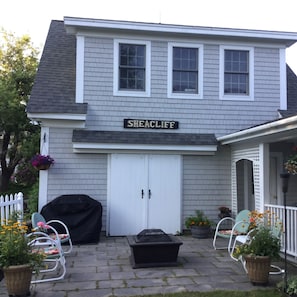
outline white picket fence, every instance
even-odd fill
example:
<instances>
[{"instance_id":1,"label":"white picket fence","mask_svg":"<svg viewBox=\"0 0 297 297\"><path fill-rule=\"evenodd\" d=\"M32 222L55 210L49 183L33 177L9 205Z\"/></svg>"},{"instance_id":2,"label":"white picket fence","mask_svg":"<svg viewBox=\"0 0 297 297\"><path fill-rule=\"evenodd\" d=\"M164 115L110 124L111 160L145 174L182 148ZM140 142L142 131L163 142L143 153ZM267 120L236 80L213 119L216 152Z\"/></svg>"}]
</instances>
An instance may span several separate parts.
<instances>
[{"instance_id":1,"label":"white picket fence","mask_svg":"<svg viewBox=\"0 0 297 297\"><path fill-rule=\"evenodd\" d=\"M23 193L19 192L20 193L5 195L1 195L0 198L0 224L2 225L7 220L14 214L17 212L20 215L18 216L19 220L22 220L23 212Z\"/></svg>"}]
</instances>

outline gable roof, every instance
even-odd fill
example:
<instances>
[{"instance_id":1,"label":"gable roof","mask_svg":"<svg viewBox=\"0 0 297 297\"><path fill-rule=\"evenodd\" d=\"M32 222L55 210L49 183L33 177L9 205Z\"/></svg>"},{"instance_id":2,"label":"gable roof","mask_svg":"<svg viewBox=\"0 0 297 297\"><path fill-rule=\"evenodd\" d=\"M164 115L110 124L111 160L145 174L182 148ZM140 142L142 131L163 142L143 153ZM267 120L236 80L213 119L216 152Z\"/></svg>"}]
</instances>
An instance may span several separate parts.
<instances>
[{"instance_id":1,"label":"gable roof","mask_svg":"<svg viewBox=\"0 0 297 297\"><path fill-rule=\"evenodd\" d=\"M296 75L291 68L287 65L287 110L283 111L285 110L280 111L281 115L284 117L292 116L293 115L297 115L297 77Z\"/></svg>"},{"instance_id":2,"label":"gable roof","mask_svg":"<svg viewBox=\"0 0 297 297\"><path fill-rule=\"evenodd\" d=\"M87 112L87 104L81 104L75 103L76 62L76 37L72 35L66 34L63 21L55 21L54 19L51 23L35 80L27 107L27 113L60 113L83 114Z\"/></svg>"}]
</instances>

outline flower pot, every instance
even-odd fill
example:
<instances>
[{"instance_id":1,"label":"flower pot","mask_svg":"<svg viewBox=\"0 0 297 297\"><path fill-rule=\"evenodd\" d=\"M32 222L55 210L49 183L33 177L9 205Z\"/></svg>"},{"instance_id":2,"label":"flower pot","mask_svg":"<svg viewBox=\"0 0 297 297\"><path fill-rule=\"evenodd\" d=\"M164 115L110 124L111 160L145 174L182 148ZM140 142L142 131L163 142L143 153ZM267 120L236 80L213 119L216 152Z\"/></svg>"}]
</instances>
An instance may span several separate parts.
<instances>
[{"instance_id":1,"label":"flower pot","mask_svg":"<svg viewBox=\"0 0 297 297\"><path fill-rule=\"evenodd\" d=\"M44 164L42 165L38 165L34 167L38 170L48 170L50 168L51 164Z\"/></svg>"},{"instance_id":2,"label":"flower pot","mask_svg":"<svg viewBox=\"0 0 297 297\"><path fill-rule=\"evenodd\" d=\"M29 294L30 292L30 285L32 277L32 269L30 265L28 264L24 264L26 265L19 265L11 266L4 268L3 267L4 277L9 297L10 296L24 296Z\"/></svg>"},{"instance_id":3,"label":"flower pot","mask_svg":"<svg viewBox=\"0 0 297 297\"><path fill-rule=\"evenodd\" d=\"M208 237L210 233L210 226L192 226L191 229L192 237L201 239L205 238L209 238Z\"/></svg>"},{"instance_id":4,"label":"flower pot","mask_svg":"<svg viewBox=\"0 0 297 297\"><path fill-rule=\"evenodd\" d=\"M269 274L271 262L271 258L268 256L252 256L246 255L244 257L246 261L246 267L248 274L249 279L253 284L258 285L266 285L268 282L269 278Z\"/></svg>"}]
</instances>

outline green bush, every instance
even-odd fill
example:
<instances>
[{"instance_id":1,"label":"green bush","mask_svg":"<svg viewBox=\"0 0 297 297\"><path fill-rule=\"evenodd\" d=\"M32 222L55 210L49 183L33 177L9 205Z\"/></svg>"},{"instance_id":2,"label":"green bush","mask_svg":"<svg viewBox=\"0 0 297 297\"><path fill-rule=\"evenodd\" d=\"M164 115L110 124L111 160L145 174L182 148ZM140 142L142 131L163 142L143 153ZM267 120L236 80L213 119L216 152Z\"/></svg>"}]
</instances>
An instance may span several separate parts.
<instances>
[{"instance_id":1,"label":"green bush","mask_svg":"<svg viewBox=\"0 0 297 297\"><path fill-rule=\"evenodd\" d=\"M281 289L279 290L283 292L284 292L290 296L297 294L297 275L295 275L288 278L287 283L286 290L285 287L285 282L283 281L277 284L277 288Z\"/></svg>"},{"instance_id":2,"label":"green bush","mask_svg":"<svg viewBox=\"0 0 297 297\"><path fill-rule=\"evenodd\" d=\"M36 182L31 188L27 195L27 212L30 217L33 212L37 212L38 210L38 205L39 187L39 182Z\"/></svg>"}]
</instances>

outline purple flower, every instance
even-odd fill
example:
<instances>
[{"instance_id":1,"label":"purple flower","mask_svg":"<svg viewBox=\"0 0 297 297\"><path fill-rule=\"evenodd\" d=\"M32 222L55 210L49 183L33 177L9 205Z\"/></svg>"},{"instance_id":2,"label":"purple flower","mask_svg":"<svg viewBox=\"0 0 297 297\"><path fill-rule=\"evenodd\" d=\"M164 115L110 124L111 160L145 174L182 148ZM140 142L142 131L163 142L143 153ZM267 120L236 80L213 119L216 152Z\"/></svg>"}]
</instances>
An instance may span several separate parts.
<instances>
[{"instance_id":1,"label":"purple flower","mask_svg":"<svg viewBox=\"0 0 297 297\"><path fill-rule=\"evenodd\" d=\"M48 155L46 155L36 154L31 160L31 162L32 166L37 167L35 166L45 165L49 165L54 163L54 159L52 158Z\"/></svg>"}]
</instances>

